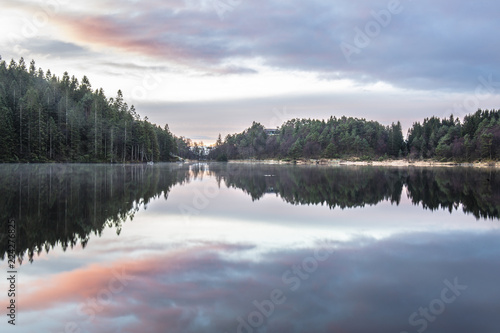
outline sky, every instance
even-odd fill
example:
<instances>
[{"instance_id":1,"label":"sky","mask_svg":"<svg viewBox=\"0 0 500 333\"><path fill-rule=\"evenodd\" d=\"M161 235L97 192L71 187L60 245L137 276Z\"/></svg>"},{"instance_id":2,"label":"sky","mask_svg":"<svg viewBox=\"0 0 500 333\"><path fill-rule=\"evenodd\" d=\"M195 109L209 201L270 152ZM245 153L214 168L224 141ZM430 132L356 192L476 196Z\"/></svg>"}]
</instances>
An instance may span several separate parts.
<instances>
[{"instance_id":1,"label":"sky","mask_svg":"<svg viewBox=\"0 0 500 333\"><path fill-rule=\"evenodd\" d=\"M36 66L60 76L66 71L80 79L86 74L94 89L103 88L108 97L114 97L120 88L128 105L133 104L141 115L162 126L168 123L173 134L212 144L220 132L222 136L243 131L255 121L273 128L292 118L326 118L344 115L378 121L385 125L400 120L405 133L412 123L432 116L447 117L451 114L460 118L479 109L496 109L500 103L500 71L498 34L500 5L499 1L429 0L291 0L287 1L265 0L89 0L82 2L63 0L0 0L0 54L4 60L35 60Z\"/></svg>"}]
</instances>

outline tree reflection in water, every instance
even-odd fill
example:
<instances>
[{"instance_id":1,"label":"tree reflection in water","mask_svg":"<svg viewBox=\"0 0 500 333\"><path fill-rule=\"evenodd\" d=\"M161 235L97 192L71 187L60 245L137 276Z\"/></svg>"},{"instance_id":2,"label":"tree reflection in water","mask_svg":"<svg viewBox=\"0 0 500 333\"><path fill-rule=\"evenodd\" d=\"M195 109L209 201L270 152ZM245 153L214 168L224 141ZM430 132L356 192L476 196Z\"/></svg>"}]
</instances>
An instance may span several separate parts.
<instances>
[{"instance_id":1,"label":"tree reflection in water","mask_svg":"<svg viewBox=\"0 0 500 333\"><path fill-rule=\"evenodd\" d=\"M399 205L404 186L413 204L431 210L444 209L452 211L461 207L464 213L472 214L477 218L499 219L500 191L498 171L488 169L458 168L413 168L299 166L283 165L214 163L186 165L169 164L143 165L89 165L67 164L41 165L0 165L0 218L2 230L7 230L8 219L16 219L16 255L21 264L26 254L31 262L35 255L59 245L65 250L80 243L85 248L91 234L100 235L106 226L113 227L119 235L123 224L128 219L132 220L140 207L162 196L166 200L171 189L174 185L187 183L202 176L214 177L220 185L242 190L255 201L270 193L280 196L285 202L295 205L326 205L332 209L356 208L388 201ZM2 237L0 244L2 251L2 259L5 260L8 246L6 237Z\"/></svg>"}]
</instances>

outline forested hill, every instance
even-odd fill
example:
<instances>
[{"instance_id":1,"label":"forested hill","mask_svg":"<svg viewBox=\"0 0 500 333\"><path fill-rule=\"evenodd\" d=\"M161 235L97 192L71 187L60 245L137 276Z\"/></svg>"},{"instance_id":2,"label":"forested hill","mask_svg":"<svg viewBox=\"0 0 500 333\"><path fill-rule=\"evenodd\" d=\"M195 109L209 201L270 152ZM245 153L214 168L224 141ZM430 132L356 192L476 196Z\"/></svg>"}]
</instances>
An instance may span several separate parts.
<instances>
[{"instance_id":1,"label":"forested hill","mask_svg":"<svg viewBox=\"0 0 500 333\"><path fill-rule=\"evenodd\" d=\"M13 60L8 64L0 58L0 162L126 162L169 161L174 154L187 158L205 158L197 144L183 137L176 138L166 125L162 128L149 122L147 118L141 119L133 106L128 107L120 90L115 98L107 98L101 88L93 90L88 78L84 76L81 81L65 72L62 79L35 67L34 60L28 66L22 57L18 63ZM478 111L474 114L465 116L462 122L452 116L445 119L434 117L413 124L405 141L399 120L386 127L375 121L346 117L331 117L327 120L291 119L278 128L268 132L261 124L254 122L252 126L241 133L227 136L223 142L221 135L207 158L222 161L230 159L263 158L357 158L368 160L387 158L437 159L443 161L500 160L500 111Z\"/></svg>"},{"instance_id":2,"label":"forested hill","mask_svg":"<svg viewBox=\"0 0 500 333\"><path fill-rule=\"evenodd\" d=\"M476 113L465 116L462 123L458 118L451 117L447 119L441 119L434 117L425 119L422 124L419 122L415 123L409 131L407 141L408 150L411 158L417 159L426 159L431 158L443 160L466 161L488 160L495 161L500 160L500 110L478 110Z\"/></svg>"},{"instance_id":3,"label":"forested hill","mask_svg":"<svg viewBox=\"0 0 500 333\"><path fill-rule=\"evenodd\" d=\"M425 119L423 123L417 122L409 130L407 140L403 137L401 125L399 121L389 126L384 126L377 122L363 119L343 117L339 118L333 117L327 120L295 119L288 121L272 132L268 131L260 124L254 122L252 126L241 133L227 136L223 142L220 134L215 147L208 157L217 160L256 158L357 158L368 160L387 158L436 159L442 161L459 161L500 160L500 111L478 111L474 114L465 116L463 122L452 116L445 119L434 117Z\"/></svg>"},{"instance_id":4,"label":"forested hill","mask_svg":"<svg viewBox=\"0 0 500 333\"><path fill-rule=\"evenodd\" d=\"M345 117L339 118L332 117L327 120L293 119L283 124L276 132L269 135L262 125L254 122L252 126L241 133L227 136L223 143L220 137L216 144L216 148L211 152L212 158L220 160L251 157L264 158L289 158L293 159L302 158L337 158L351 156L356 156L368 158L373 158L379 156L404 156L407 152L400 122L387 127L377 122Z\"/></svg>"},{"instance_id":5,"label":"forested hill","mask_svg":"<svg viewBox=\"0 0 500 333\"><path fill-rule=\"evenodd\" d=\"M165 161L170 159L171 153L175 153L175 138L170 132L167 125L162 128L151 123L146 118L142 120L133 107L124 102L121 91L113 98L107 98L102 89L93 90L88 79L84 76L80 82L74 76L70 78L66 71L61 79L36 67L33 60L28 66L22 58L17 64L13 59L9 64L0 59L0 162L36 162L57 161L90 162Z\"/></svg>"}]
</instances>

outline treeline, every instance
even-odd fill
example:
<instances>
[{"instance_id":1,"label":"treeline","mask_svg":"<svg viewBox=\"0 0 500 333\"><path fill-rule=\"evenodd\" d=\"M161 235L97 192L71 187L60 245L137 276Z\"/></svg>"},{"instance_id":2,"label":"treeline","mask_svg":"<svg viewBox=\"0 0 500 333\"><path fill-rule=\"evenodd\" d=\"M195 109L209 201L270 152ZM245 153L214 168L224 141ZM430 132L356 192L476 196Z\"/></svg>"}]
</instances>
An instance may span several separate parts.
<instances>
[{"instance_id":1,"label":"treeline","mask_svg":"<svg viewBox=\"0 0 500 333\"><path fill-rule=\"evenodd\" d=\"M182 136L180 137L176 137L176 147L178 156L185 159L194 160L206 160L205 150L205 146L202 140L201 142L195 142L188 138Z\"/></svg>"},{"instance_id":2,"label":"treeline","mask_svg":"<svg viewBox=\"0 0 500 333\"><path fill-rule=\"evenodd\" d=\"M176 139L171 133L167 125L162 128L149 122L147 118L141 120L134 107L124 102L122 92L118 91L116 98L107 98L102 88L93 90L88 78L84 76L81 81L65 72L62 78L52 75L49 69L45 73L41 68L37 69L33 60L28 66L22 57L18 63L13 60L8 64L0 58L0 144L0 162L44 162L51 161L96 162L159 161L169 161L176 152Z\"/></svg>"},{"instance_id":3,"label":"treeline","mask_svg":"<svg viewBox=\"0 0 500 333\"><path fill-rule=\"evenodd\" d=\"M338 158L352 156L357 156L370 159L380 156L387 156L398 157L403 156L407 153L400 122L394 123L390 126L384 126L377 122L354 118L344 117L340 118L332 117L327 120L293 119L286 122L273 134L268 134L262 125L254 122L252 126L241 133L227 136L223 142L219 135L215 148L210 154L211 158L217 160L255 158Z\"/></svg>"},{"instance_id":4,"label":"treeline","mask_svg":"<svg viewBox=\"0 0 500 333\"><path fill-rule=\"evenodd\" d=\"M425 119L423 123L415 123L409 131L407 143L409 152L411 158L433 158L441 160L471 161L478 160L500 160L500 110L485 111L479 110L476 113L465 116L462 123L459 119L452 116L447 119L441 119L434 117Z\"/></svg>"},{"instance_id":5,"label":"treeline","mask_svg":"<svg viewBox=\"0 0 500 333\"><path fill-rule=\"evenodd\" d=\"M240 133L226 136L224 142L220 136L209 156L211 160L225 161L229 159L268 158L278 159L321 158L357 158L368 160L391 158L436 159L443 161L459 161L496 160L500 159L500 111L478 111L474 114L465 116L463 122L452 116L444 120L434 117L425 119L422 123L414 123L405 141L399 121L386 126L374 121L349 117L331 117L327 120L292 119L271 132L265 129L261 124L254 122L251 127Z\"/></svg>"},{"instance_id":6,"label":"treeline","mask_svg":"<svg viewBox=\"0 0 500 333\"><path fill-rule=\"evenodd\" d=\"M133 106L128 106L119 90L115 98L107 98L102 88L93 90L88 78L84 76L81 81L65 72L62 79L35 67L34 60L28 66L22 57L18 63L13 60L8 64L0 58L0 152L0 162L125 162L170 161L177 155L190 159L205 159L205 148L184 137L175 137L166 125L162 128L140 117ZM434 117L413 124L405 141L399 121L386 126L374 121L349 117L331 117L327 120L291 119L272 132L267 131L261 124L254 122L251 127L241 133L226 136L224 142L220 135L208 158L214 160L240 159L356 158L367 160L392 158L429 159L451 161L500 160L500 110L479 110L474 114L465 116L463 122L452 116L445 119Z\"/></svg>"}]
</instances>

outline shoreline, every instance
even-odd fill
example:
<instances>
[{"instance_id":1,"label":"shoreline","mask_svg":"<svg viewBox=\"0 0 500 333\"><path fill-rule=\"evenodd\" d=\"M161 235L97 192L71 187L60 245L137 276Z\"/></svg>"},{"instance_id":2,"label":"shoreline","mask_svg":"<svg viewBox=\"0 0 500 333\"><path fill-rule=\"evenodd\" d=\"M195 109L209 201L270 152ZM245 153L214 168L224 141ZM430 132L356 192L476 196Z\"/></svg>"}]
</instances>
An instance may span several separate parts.
<instances>
[{"instance_id":1,"label":"shoreline","mask_svg":"<svg viewBox=\"0 0 500 333\"><path fill-rule=\"evenodd\" d=\"M251 160L231 160L227 163L243 163L266 164L275 164L318 165L341 166L376 166L399 167L463 167L486 168L500 168L500 162L473 162L469 163L449 162L440 162L428 160L420 161L409 161L404 159L377 161L359 161L330 159L304 159L295 161L273 160Z\"/></svg>"},{"instance_id":2,"label":"shoreline","mask_svg":"<svg viewBox=\"0 0 500 333\"><path fill-rule=\"evenodd\" d=\"M300 159L295 161L267 159L260 160L254 159L234 160L230 160L226 162L220 162L209 160L191 160L187 159L182 161L156 162L157 163L213 163L254 164L285 165L311 165L334 166L370 166L393 167L462 167L485 168L500 168L500 161L496 162L481 162L479 161L466 163L456 162L441 162L429 160L408 161L404 159L377 161L364 161L333 159ZM106 162L45 162L41 163L19 162L15 163L9 162L0 162L0 165L15 164L37 165L52 164L65 164L69 165L73 164L92 165L149 165L149 163L143 162L112 163Z\"/></svg>"}]
</instances>

